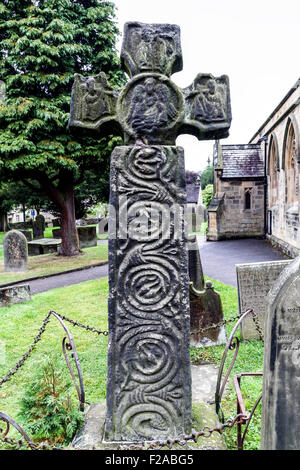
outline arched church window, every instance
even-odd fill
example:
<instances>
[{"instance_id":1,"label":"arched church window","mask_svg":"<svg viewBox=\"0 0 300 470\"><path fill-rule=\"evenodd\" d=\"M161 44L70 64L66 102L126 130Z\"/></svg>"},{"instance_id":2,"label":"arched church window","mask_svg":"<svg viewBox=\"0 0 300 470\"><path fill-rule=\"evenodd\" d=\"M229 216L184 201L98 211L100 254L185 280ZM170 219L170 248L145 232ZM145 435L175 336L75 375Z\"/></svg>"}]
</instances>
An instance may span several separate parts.
<instances>
[{"instance_id":1,"label":"arched church window","mask_svg":"<svg viewBox=\"0 0 300 470\"><path fill-rule=\"evenodd\" d=\"M285 152L285 166L286 188L286 201L288 205L293 205L298 202L299 186L298 178L299 178L298 164L297 159L296 144L295 131L292 123L290 121L287 133Z\"/></svg>"},{"instance_id":2,"label":"arched church window","mask_svg":"<svg viewBox=\"0 0 300 470\"><path fill-rule=\"evenodd\" d=\"M252 188L245 188L245 209L251 209L251 205L252 201L251 200L251 196Z\"/></svg>"},{"instance_id":3,"label":"arched church window","mask_svg":"<svg viewBox=\"0 0 300 470\"><path fill-rule=\"evenodd\" d=\"M272 137L270 145L269 162L268 175L269 173L269 205L272 206L277 203L278 199L278 153L276 143L274 138Z\"/></svg>"}]
</instances>

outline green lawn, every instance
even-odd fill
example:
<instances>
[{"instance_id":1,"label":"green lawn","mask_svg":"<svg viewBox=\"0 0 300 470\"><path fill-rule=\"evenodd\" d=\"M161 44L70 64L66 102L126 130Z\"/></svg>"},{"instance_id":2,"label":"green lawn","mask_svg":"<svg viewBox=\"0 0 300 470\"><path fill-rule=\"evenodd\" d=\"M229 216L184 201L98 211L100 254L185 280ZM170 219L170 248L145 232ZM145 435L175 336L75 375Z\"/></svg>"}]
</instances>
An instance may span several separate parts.
<instances>
[{"instance_id":1,"label":"green lawn","mask_svg":"<svg viewBox=\"0 0 300 470\"><path fill-rule=\"evenodd\" d=\"M73 286L57 289L34 296L31 302L1 309L1 319L0 342L4 343L6 348L6 362L0 365L0 377L6 373L24 353L36 334L47 312L51 309L84 323L102 329L107 329L107 302L108 288L107 277L98 280L90 281ZM82 367L87 401L92 402L105 400L106 386L106 363L107 337L99 336L68 324L76 343ZM24 367L7 383L0 390L0 409L16 419L19 408L19 403L23 389L23 384L28 382L34 370L36 361L45 355L56 355L61 353L61 343L64 333L56 319L52 318L43 338ZM236 415L236 404L232 378L235 373L255 371L262 371L263 351L263 346L260 341L242 343L236 364L232 373L227 395L223 401L223 406L226 419ZM213 281L215 287L221 294L225 318L229 318L238 312L237 293L235 288ZM202 361L219 364L225 346L219 346L214 348L191 349L192 363L198 363ZM245 379L243 390L247 410L250 410L261 390L261 378L259 379ZM260 417L260 410L257 410L256 417L251 425L245 445L245 449L259 449ZM236 426L231 430L226 430L224 434L228 447L232 449L236 449ZM226 328L228 336L235 323L230 323ZM229 365L233 352L230 351L227 366Z\"/></svg>"},{"instance_id":2,"label":"green lawn","mask_svg":"<svg viewBox=\"0 0 300 470\"><path fill-rule=\"evenodd\" d=\"M75 257L63 257L53 254L34 256L30 256L28 259L28 270L24 272L10 273L4 272L4 263L3 256L0 260L0 285L11 282L28 279L34 277L57 273L98 263L98 262L107 261L108 255L108 248L107 244L100 244L95 247L85 248L83 249L81 254Z\"/></svg>"}]
</instances>

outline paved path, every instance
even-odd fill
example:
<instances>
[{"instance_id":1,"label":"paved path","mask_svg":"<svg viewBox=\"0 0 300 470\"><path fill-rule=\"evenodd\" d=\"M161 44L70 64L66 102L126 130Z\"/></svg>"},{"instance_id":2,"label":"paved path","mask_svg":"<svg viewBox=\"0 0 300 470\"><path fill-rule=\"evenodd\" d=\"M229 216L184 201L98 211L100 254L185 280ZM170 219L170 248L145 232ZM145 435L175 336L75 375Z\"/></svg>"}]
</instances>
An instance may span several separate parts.
<instances>
[{"instance_id":1,"label":"paved path","mask_svg":"<svg viewBox=\"0 0 300 470\"><path fill-rule=\"evenodd\" d=\"M236 277L235 264L276 260L287 259L281 252L273 248L270 244L263 240L250 239L240 240L234 240L215 242L206 242L205 237L198 237L200 252L204 274L222 282L236 287ZM32 294L40 293L49 290L103 277L108 275L108 266L104 265L70 273L62 274L48 278L41 279L28 282L30 286ZM102 241L102 243L107 243L107 241Z\"/></svg>"},{"instance_id":2,"label":"paved path","mask_svg":"<svg viewBox=\"0 0 300 470\"><path fill-rule=\"evenodd\" d=\"M271 244L264 240L254 239L231 240L215 242L207 242L204 237L198 237L201 258L204 274L215 279L232 286L237 286L236 273L235 264L269 261L288 259L282 252L272 247Z\"/></svg>"}]
</instances>

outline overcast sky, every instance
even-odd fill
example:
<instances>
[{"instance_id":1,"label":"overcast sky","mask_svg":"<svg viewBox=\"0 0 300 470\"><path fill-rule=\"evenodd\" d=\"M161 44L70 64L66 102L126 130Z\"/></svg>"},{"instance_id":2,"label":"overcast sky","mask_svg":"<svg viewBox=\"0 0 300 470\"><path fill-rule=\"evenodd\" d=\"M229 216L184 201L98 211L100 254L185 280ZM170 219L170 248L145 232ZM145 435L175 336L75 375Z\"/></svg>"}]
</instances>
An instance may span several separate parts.
<instances>
[{"instance_id":1,"label":"overcast sky","mask_svg":"<svg viewBox=\"0 0 300 470\"><path fill-rule=\"evenodd\" d=\"M138 21L146 23L174 23L180 25L183 57L183 71L172 75L173 82L182 87L190 85L198 73L211 73L216 76L224 74L229 76L233 120L229 137L222 143L248 143L252 136L297 80L300 76L300 0L147 0L113 0L117 7L117 19L122 33L125 21ZM212 154L213 141L200 142L192 136L180 136L176 143L185 147L186 170L200 170L206 166L208 156Z\"/></svg>"}]
</instances>

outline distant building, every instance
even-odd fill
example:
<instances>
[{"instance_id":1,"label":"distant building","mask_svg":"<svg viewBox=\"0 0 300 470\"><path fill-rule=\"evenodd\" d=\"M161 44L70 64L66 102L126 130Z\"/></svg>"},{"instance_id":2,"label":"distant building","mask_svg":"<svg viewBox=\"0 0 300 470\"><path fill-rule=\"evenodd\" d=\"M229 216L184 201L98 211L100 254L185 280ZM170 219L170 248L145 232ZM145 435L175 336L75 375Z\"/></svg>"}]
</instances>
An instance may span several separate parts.
<instances>
[{"instance_id":1,"label":"distant building","mask_svg":"<svg viewBox=\"0 0 300 470\"><path fill-rule=\"evenodd\" d=\"M299 79L253 136L248 145L221 145L217 143L214 156L215 194L209 209L209 220L207 236L208 240L218 240L224 238L264 235L274 244L281 248L284 252L293 257L300 254L300 232L299 227L300 193L299 189L300 167L300 79Z\"/></svg>"},{"instance_id":2,"label":"distant building","mask_svg":"<svg viewBox=\"0 0 300 470\"><path fill-rule=\"evenodd\" d=\"M207 239L213 241L235 238L256 237L260 237L264 235L264 166L262 153L260 144L236 145L221 145L217 140L214 149L214 196L208 208L208 220Z\"/></svg>"}]
</instances>

